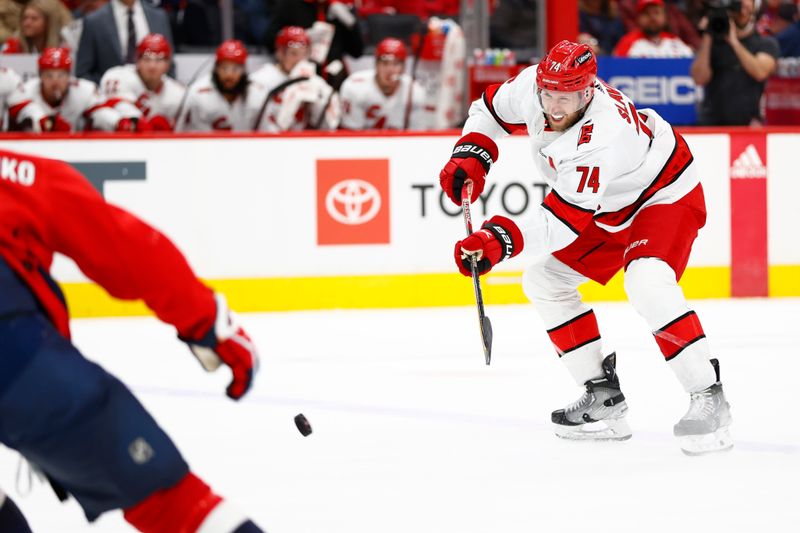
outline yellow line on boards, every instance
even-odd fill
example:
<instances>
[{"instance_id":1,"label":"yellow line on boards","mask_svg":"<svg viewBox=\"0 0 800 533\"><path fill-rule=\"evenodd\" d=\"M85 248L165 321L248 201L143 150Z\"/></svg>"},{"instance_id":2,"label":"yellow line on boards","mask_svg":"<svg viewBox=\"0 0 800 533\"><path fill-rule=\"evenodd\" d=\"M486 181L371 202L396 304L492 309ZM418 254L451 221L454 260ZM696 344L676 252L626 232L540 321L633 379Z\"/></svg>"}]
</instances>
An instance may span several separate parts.
<instances>
[{"instance_id":1,"label":"yellow line on boards","mask_svg":"<svg viewBox=\"0 0 800 533\"><path fill-rule=\"evenodd\" d=\"M226 295L232 308L241 312L288 311L295 310L392 308L472 305L474 301L471 280L460 275L449 274L408 274L357 276L206 280L210 286ZM129 302L117 300L109 296L103 289L92 283L64 283L63 288L73 317L141 316L150 314L145 305L140 301ZM688 298L730 298L730 267L695 267L687 270L680 282ZM487 305L528 302L522 290L520 272L492 273L483 279L484 298ZM800 266L775 266L770 268L770 296L800 296ZM586 301L617 301L625 299L622 274L618 273L605 287L590 281L579 288Z\"/></svg>"}]
</instances>

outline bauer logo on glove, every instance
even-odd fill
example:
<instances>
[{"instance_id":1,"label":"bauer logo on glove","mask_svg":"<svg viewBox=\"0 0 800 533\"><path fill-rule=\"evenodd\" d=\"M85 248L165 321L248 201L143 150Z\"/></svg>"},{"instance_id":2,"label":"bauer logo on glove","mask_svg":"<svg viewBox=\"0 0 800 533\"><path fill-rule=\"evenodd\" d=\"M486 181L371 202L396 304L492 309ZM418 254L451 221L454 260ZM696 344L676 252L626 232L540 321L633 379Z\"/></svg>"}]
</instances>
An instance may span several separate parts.
<instances>
[{"instance_id":1,"label":"bauer logo on glove","mask_svg":"<svg viewBox=\"0 0 800 533\"><path fill-rule=\"evenodd\" d=\"M470 201L475 202L483 190L485 182L485 177L498 156L498 149L494 141L487 136L474 131L462 137L455 146L450 159L440 173L440 183L441 187L448 197L457 205L461 205L461 192L467 180L472 182L472 188Z\"/></svg>"},{"instance_id":2,"label":"bauer logo on glove","mask_svg":"<svg viewBox=\"0 0 800 533\"><path fill-rule=\"evenodd\" d=\"M483 223L480 230L470 235L462 241L457 242L454 253L456 264L463 275L471 277L471 265L474 258L478 273L482 275L490 271L494 265L506 259L516 256L523 250L524 244L523 237L517 225L507 217L496 216Z\"/></svg>"}]
</instances>

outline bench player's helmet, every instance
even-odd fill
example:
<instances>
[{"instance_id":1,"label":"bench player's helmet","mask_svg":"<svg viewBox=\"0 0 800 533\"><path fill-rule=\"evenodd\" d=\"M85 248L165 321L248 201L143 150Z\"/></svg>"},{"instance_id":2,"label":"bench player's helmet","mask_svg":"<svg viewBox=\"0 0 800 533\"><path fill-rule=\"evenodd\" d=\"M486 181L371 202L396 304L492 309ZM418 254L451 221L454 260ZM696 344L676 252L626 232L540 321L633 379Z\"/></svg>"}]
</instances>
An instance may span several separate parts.
<instances>
[{"instance_id":1,"label":"bench player's helmet","mask_svg":"<svg viewBox=\"0 0 800 533\"><path fill-rule=\"evenodd\" d=\"M137 60L143 57L150 57L158 59L169 59L172 54L172 49L168 40L163 35L155 33L152 33L145 36L136 48L136 56Z\"/></svg>"},{"instance_id":2,"label":"bench player's helmet","mask_svg":"<svg viewBox=\"0 0 800 533\"><path fill-rule=\"evenodd\" d=\"M311 47L311 42L306 30L298 26L288 26L281 29L276 36L275 44L275 48L278 49L289 47Z\"/></svg>"},{"instance_id":3,"label":"bench player's helmet","mask_svg":"<svg viewBox=\"0 0 800 533\"><path fill-rule=\"evenodd\" d=\"M247 50L242 41L235 39L228 39L221 43L216 50L216 62L220 63L224 61L230 61L241 65L245 65L248 53Z\"/></svg>"},{"instance_id":4,"label":"bench player's helmet","mask_svg":"<svg viewBox=\"0 0 800 533\"><path fill-rule=\"evenodd\" d=\"M69 49L64 47L48 47L43 50L37 61L39 71L53 69L69 71L71 70L73 64Z\"/></svg>"}]
</instances>

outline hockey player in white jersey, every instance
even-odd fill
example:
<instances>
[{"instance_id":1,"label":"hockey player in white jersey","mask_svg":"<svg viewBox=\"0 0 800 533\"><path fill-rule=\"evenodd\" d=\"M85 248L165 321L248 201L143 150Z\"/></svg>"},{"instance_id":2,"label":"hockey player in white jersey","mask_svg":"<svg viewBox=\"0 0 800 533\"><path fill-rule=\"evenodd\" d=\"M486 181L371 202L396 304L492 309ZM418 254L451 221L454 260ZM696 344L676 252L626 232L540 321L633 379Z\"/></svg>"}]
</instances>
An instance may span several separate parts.
<instances>
[{"instance_id":1,"label":"hockey player in white jersey","mask_svg":"<svg viewBox=\"0 0 800 533\"><path fill-rule=\"evenodd\" d=\"M137 46L135 63L114 67L105 72L100 82L100 90L103 97L114 103L114 107L123 117L141 124L137 124L140 130L145 128L155 131L173 131L177 112L185 92L184 85L167 76L172 56L172 49L167 39L162 34L147 34Z\"/></svg>"},{"instance_id":2,"label":"hockey player in white jersey","mask_svg":"<svg viewBox=\"0 0 800 533\"><path fill-rule=\"evenodd\" d=\"M275 132L284 131L299 131L307 129L318 129L333 130L338 126L340 117L339 97L323 78L316 74L316 65L309 60L311 42L305 30L297 26L288 26L281 29L275 40L275 55L277 62L266 64L251 75L251 79L262 84L266 88L268 95L260 111L263 120L261 128L265 131Z\"/></svg>"},{"instance_id":3,"label":"hockey player in white jersey","mask_svg":"<svg viewBox=\"0 0 800 533\"><path fill-rule=\"evenodd\" d=\"M247 51L241 40L229 39L220 44L216 50L216 60L213 71L190 86L176 126L176 131L204 132L217 131L234 131L241 132L258 130L262 120L258 113L268 94L262 84L250 79L246 70Z\"/></svg>"},{"instance_id":4,"label":"hockey player in white jersey","mask_svg":"<svg viewBox=\"0 0 800 533\"><path fill-rule=\"evenodd\" d=\"M404 73L407 51L403 42L394 38L386 38L377 45L375 53L375 69L355 72L346 79L340 90L343 111L341 128L353 130L378 129L428 129L430 112L425 108L425 93L421 85Z\"/></svg>"},{"instance_id":5,"label":"hockey player in white jersey","mask_svg":"<svg viewBox=\"0 0 800 533\"><path fill-rule=\"evenodd\" d=\"M39 77L29 80L9 97L9 119L11 129L35 132L63 132L93 130L113 131L126 128L127 124L121 121L121 115L101 99L95 84L90 81L71 77L72 60L68 48L45 48L38 60Z\"/></svg>"},{"instance_id":6,"label":"hockey player in white jersey","mask_svg":"<svg viewBox=\"0 0 800 533\"><path fill-rule=\"evenodd\" d=\"M0 122L5 130L7 127L7 121L6 112L8 108L9 97L16 91L21 90L22 81L21 77L14 71L4 67L0 67L0 118Z\"/></svg>"},{"instance_id":7,"label":"hockey player in white jersey","mask_svg":"<svg viewBox=\"0 0 800 533\"><path fill-rule=\"evenodd\" d=\"M523 275L523 289L538 310L557 353L584 393L576 402L551 414L557 436L572 439L628 439L632 433L625 420L627 406L617 374L615 353L605 357L595 312L583 302L576 288L589 278L605 285L618 270L624 269L624 286L630 301L647 323L662 354L690 398L689 410L673 428L685 453L696 454L732 448L728 429L732 420L720 381L718 360L710 358L710 349L697 314L690 308L677 282L684 272L694 239L707 218L703 193L690 151L684 139L652 109L638 110L627 96L596 79L596 58L589 47L562 40L540 62L502 84L490 86L471 107L463 135L439 178L444 191L457 204L465 191L475 202L483 188L486 175L499 153L493 139L516 130L527 129L536 166L552 189L536 211L519 225L499 215L485 222L481 229L457 244L454 253L460 272L469 276L471 258L476 257L480 274L487 272L497 263L521 253L523 246L536 258Z\"/></svg>"}]
</instances>

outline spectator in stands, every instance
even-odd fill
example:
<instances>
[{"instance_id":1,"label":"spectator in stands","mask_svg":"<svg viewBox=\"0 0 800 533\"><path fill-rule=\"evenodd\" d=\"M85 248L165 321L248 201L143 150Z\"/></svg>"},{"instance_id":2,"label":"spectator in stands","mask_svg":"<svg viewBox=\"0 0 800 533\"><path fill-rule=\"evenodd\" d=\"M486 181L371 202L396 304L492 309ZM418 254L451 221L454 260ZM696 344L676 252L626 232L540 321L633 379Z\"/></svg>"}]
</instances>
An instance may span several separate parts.
<instances>
[{"instance_id":1,"label":"spectator in stands","mask_svg":"<svg viewBox=\"0 0 800 533\"><path fill-rule=\"evenodd\" d=\"M537 41L537 27L536 20L538 8L538 0L503 0L497 4L496 9L491 16L489 25L490 39L490 47L523 49L521 48L535 48Z\"/></svg>"},{"instance_id":2,"label":"spectator in stands","mask_svg":"<svg viewBox=\"0 0 800 533\"><path fill-rule=\"evenodd\" d=\"M666 15L666 30L676 35L694 51L700 46L700 36L695 23L689 18L684 10L688 4L687 0L664 0L664 4ZM626 30L630 31L638 28L638 0L620 0L619 5L620 15Z\"/></svg>"},{"instance_id":3,"label":"spectator in stands","mask_svg":"<svg viewBox=\"0 0 800 533\"><path fill-rule=\"evenodd\" d=\"M691 74L696 84L705 87L704 99L700 107L699 122L704 125L760 125L762 121L759 104L767 79L776 69L779 47L775 39L759 35L755 30L756 14L755 0L742 0L740 11L729 16L729 27L727 33L715 34L724 24L715 19L711 25L706 17L701 21L700 26L703 31L702 43L691 66Z\"/></svg>"},{"instance_id":4,"label":"spectator in stands","mask_svg":"<svg viewBox=\"0 0 800 533\"><path fill-rule=\"evenodd\" d=\"M95 84L87 80L82 80L71 77L72 61L69 50L65 48L46 48L38 59L39 77L28 80L19 90L14 92L9 99L9 121L13 129L34 132L64 132L96 129L108 131L119 129L121 117L110 105L106 105L100 98Z\"/></svg>"},{"instance_id":5,"label":"spectator in stands","mask_svg":"<svg viewBox=\"0 0 800 533\"><path fill-rule=\"evenodd\" d=\"M336 90L348 75L343 59L344 54L357 58L362 55L364 46L361 30L352 7L339 1L321 0L277 0L273 17L265 37L265 45L271 53L275 53L275 39L281 29L288 26L298 26L306 29L312 42L311 59L318 64L319 74Z\"/></svg>"},{"instance_id":6,"label":"spectator in stands","mask_svg":"<svg viewBox=\"0 0 800 533\"><path fill-rule=\"evenodd\" d=\"M299 131L310 129L335 130L339 123L340 107L338 96L333 90L316 72L315 65L308 60L310 52L310 40L305 30L295 25L281 29L276 38L275 48L276 64L269 63L250 75L251 80L262 85L268 94L262 113L260 129L268 132Z\"/></svg>"},{"instance_id":7,"label":"spectator in stands","mask_svg":"<svg viewBox=\"0 0 800 533\"><path fill-rule=\"evenodd\" d=\"M667 58L672 57L693 57L693 51L677 35L666 31L667 16L663 0L637 0L637 29L630 31L619 41L613 53L615 56L632 57Z\"/></svg>"},{"instance_id":8,"label":"spectator in stands","mask_svg":"<svg viewBox=\"0 0 800 533\"><path fill-rule=\"evenodd\" d=\"M460 0L363 0L357 3L359 16L366 16L379 13L386 14L412 14L418 16L421 20L425 20L432 16L443 16L455 18L459 15L460 5ZM498 2L497 0L490 0L490 10L492 10Z\"/></svg>"},{"instance_id":9,"label":"spectator in stands","mask_svg":"<svg viewBox=\"0 0 800 533\"><path fill-rule=\"evenodd\" d=\"M13 0L0 0L0 42L4 42L16 32L19 28L19 21L22 8L24 2Z\"/></svg>"},{"instance_id":10,"label":"spectator in stands","mask_svg":"<svg viewBox=\"0 0 800 533\"><path fill-rule=\"evenodd\" d=\"M111 67L134 62L136 57L136 46L148 33L158 33L164 35L172 47L174 47L169 21L165 12L139 0L110 0L110 2L92 13L85 18L77 52L76 76L98 83L105 71Z\"/></svg>"},{"instance_id":11,"label":"spectator in stands","mask_svg":"<svg viewBox=\"0 0 800 533\"><path fill-rule=\"evenodd\" d=\"M776 12L774 17L770 19L769 29L769 33L775 37L779 44L781 57L800 57L800 21L798 21L798 8L793 1L788 1L781 4Z\"/></svg>"},{"instance_id":12,"label":"spectator in stands","mask_svg":"<svg viewBox=\"0 0 800 533\"><path fill-rule=\"evenodd\" d=\"M57 47L62 44L61 29L72 20L71 15L64 4L58 0L31 0L22 8L18 32L6 41L2 49L2 53L39 53L47 47Z\"/></svg>"},{"instance_id":13,"label":"spectator in stands","mask_svg":"<svg viewBox=\"0 0 800 533\"><path fill-rule=\"evenodd\" d=\"M625 33L624 25L619 17L617 0L579 0L579 28L581 33L587 33L597 38L602 53L609 54Z\"/></svg>"},{"instance_id":14,"label":"spectator in stands","mask_svg":"<svg viewBox=\"0 0 800 533\"><path fill-rule=\"evenodd\" d=\"M382 129L409 129L420 130L429 128L429 112L426 108L425 92L421 85L404 73L405 63L408 53L402 41L392 38L388 38L381 41L375 49L375 69L356 72L346 79L341 88L343 114L341 128L353 130Z\"/></svg>"},{"instance_id":15,"label":"spectator in stands","mask_svg":"<svg viewBox=\"0 0 800 533\"><path fill-rule=\"evenodd\" d=\"M110 0L81 0L72 12L73 19L71 23L62 28L61 34L64 46L77 51L83 26L83 19L89 14L104 6Z\"/></svg>"}]
</instances>

